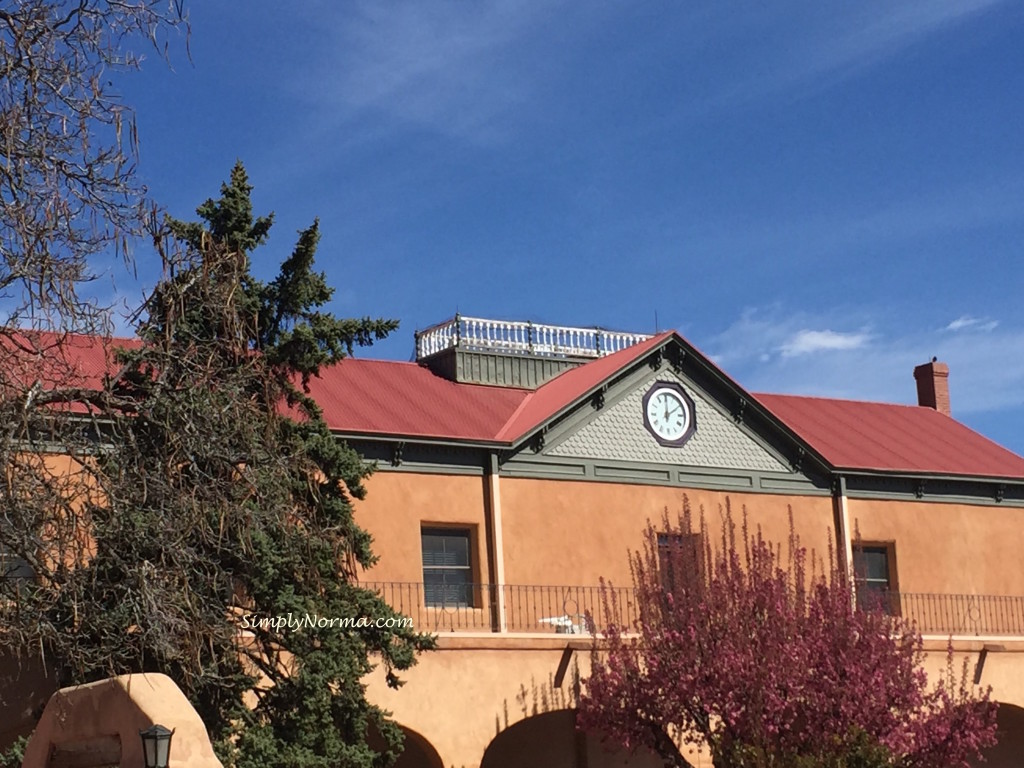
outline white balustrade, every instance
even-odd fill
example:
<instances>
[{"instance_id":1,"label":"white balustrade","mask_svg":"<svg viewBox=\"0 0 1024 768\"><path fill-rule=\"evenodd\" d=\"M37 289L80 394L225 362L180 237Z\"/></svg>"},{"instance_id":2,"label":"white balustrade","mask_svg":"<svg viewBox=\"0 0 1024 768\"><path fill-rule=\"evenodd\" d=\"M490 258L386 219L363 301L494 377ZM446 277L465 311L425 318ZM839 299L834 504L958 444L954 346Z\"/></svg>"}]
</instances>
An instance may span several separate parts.
<instances>
[{"instance_id":1,"label":"white balustrade","mask_svg":"<svg viewBox=\"0 0 1024 768\"><path fill-rule=\"evenodd\" d=\"M421 359L453 347L511 353L528 353L557 357L599 357L614 353L649 339L648 335L589 328L562 326L515 321L501 321L458 316L453 319L427 329L417 334L417 359Z\"/></svg>"}]
</instances>

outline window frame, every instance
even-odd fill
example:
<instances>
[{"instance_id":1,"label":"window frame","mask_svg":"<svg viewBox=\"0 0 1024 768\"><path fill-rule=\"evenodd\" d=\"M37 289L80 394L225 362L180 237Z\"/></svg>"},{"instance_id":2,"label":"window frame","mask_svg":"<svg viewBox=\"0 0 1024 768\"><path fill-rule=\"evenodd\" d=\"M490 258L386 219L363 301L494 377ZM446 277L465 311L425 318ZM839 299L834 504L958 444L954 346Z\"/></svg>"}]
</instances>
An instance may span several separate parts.
<instances>
[{"instance_id":1,"label":"window frame","mask_svg":"<svg viewBox=\"0 0 1024 768\"><path fill-rule=\"evenodd\" d=\"M476 526L453 523L441 523L421 522L420 529L421 570L423 582L423 599L425 607L435 609L473 609L478 607L477 588L477 562L476 549L477 539ZM428 565L425 561L426 550L424 540L426 536L465 537L467 552L467 565ZM428 583L427 570L456 571L467 574L467 580L461 584L448 584L433 585ZM448 589L457 589L463 587L464 599L448 600L447 595ZM440 600L430 599L430 591L441 587L442 595Z\"/></svg>"},{"instance_id":2,"label":"window frame","mask_svg":"<svg viewBox=\"0 0 1024 768\"><path fill-rule=\"evenodd\" d=\"M7 580L20 580L27 581L35 579L35 572L30 562L25 558L20 556L4 543L0 541L0 579ZM7 526L6 522L2 525Z\"/></svg>"},{"instance_id":3,"label":"window frame","mask_svg":"<svg viewBox=\"0 0 1024 768\"><path fill-rule=\"evenodd\" d=\"M682 584L691 589L698 590L704 586L706 577L705 548L704 538L701 532L661 531L657 533L657 541L659 577L663 591L671 594L673 585ZM675 572L675 563L672 550L678 547L680 564L689 567L690 573L685 573L678 579Z\"/></svg>"},{"instance_id":4,"label":"window frame","mask_svg":"<svg viewBox=\"0 0 1024 768\"><path fill-rule=\"evenodd\" d=\"M856 600L858 608L864 609L867 596L871 594L883 594L882 606L886 613L893 616L901 616L901 608L899 596L900 592L897 563L896 546L894 541L865 541L853 541L852 548L853 561L851 564ZM886 558L887 577L885 581L885 586L882 590L866 588L869 583L879 583L879 579L872 579L859 575L857 566L858 554L866 551L883 552Z\"/></svg>"}]
</instances>

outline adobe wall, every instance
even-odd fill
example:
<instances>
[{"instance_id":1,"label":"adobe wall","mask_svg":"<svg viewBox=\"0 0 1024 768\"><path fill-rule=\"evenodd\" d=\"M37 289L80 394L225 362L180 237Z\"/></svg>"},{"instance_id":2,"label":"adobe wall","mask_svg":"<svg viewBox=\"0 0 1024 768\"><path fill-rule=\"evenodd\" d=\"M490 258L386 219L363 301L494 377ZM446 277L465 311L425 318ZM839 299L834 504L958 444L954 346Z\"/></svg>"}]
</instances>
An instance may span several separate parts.
<instances>
[{"instance_id":1,"label":"adobe wall","mask_svg":"<svg viewBox=\"0 0 1024 768\"><path fill-rule=\"evenodd\" d=\"M576 680L589 674L590 660L588 640L552 639L548 641L510 640L506 643L453 639L453 645L421 656L418 665L401 676L407 683L397 691L386 688L380 669L368 678L368 698L391 712L395 721L421 735L436 751L445 767L477 768L493 743L508 742L515 728L540 715L572 709L578 701ZM1024 643L1008 644L1002 652L988 652L982 672L982 685L993 685L993 698L1006 704L1007 715L1024 705ZM934 681L946 665L946 654L940 643L930 643L924 666ZM1014 728L1003 734L1002 750L1019 754L1018 746L1024 747L1024 729ZM953 662L958 675L965 659L973 677L981 648L980 643L973 650L957 652ZM569 641L576 647L561 685L555 685L558 667ZM683 754L697 768L712 768L707 753L687 748ZM636 757L628 762L605 755L598 761L609 766L647 765ZM1017 764L1000 760L989 763L990 768L1007 768ZM529 742L518 747L521 755L528 753ZM595 757L602 753L590 744L589 752ZM562 737L549 733L545 738L555 740ZM557 764L574 765L571 761Z\"/></svg>"},{"instance_id":2,"label":"adobe wall","mask_svg":"<svg viewBox=\"0 0 1024 768\"><path fill-rule=\"evenodd\" d=\"M476 573L486 573L486 554L487 540L485 528L484 481L483 477L379 471L366 481L368 493L365 499L354 504L356 521L373 536L373 550L380 560L365 576L365 581L423 582L421 526L457 524L462 528L471 527Z\"/></svg>"},{"instance_id":3,"label":"adobe wall","mask_svg":"<svg viewBox=\"0 0 1024 768\"><path fill-rule=\"evenodd\" d=\"M742 521L742 509L746 507L751 530L760 525L767 538L780 542L788 541L790 509L803 544L827 560L830 544L835 549L832 499L825 497L738 493L641 485L500 477L499 485L505 577L504 584L596 586L602 577L624 587L631 585L628 554L641 546L648 519L659 529L666 509L674 523L682 509L684 494L690 500L695 520L703 506L713 542L720 536L721 512L728 500L738 527ZM369 478L367 499L355 503L356 520L374 536L373 550L381 559L364 577L365 581L422 582L422 576L421 525L446 524L472 528L475 580L488 583L486 478L382 471Z\"/></svg>"},{"instance_id":4,"label":"adobe wall","mask_svg":"<svg viewBox=\"0 0 1024 768\"><path fill-rule=\"evenodd\" d=\"M368 678L368 699L392 713L392 719L424 737L438 753L444 766L475 768L480 766L488 747L531 718L572 709L577 705L578 677L589 674L589 646L572 652L570 664L560 686L555 685L555 677L566 646L566 639L555 642L510 643L502 648L484 644L479 647L442 649L422 655L417 666L401 675L405 683L398 691L387 688L380 669ZM513 750L524 761L533 739L528 736ZM548 733L542 738L553 746L562 743L566 734ZM561 762L554 761L553 754L546 754L550 765L576 765L567 754ZM624 761L607 758L594 763L621 767ZM642 768L661 764L634 759L628 764ZM604 752L594 743L584 747L596 758ZM711 768L706 759L703 765L694 762L695 768ZM514 765L534 764L516 761Z\"/></svg>"},{"instance_id":5,"label":"adobe wall","mask_svg":"<svg viewBox=\"0 0 1024 768\"><path fill-rule=\"evenodd\" d=\"M1024 549L1024 508L997 505L987 506L957 504L851 499L847 502L852 536L859 531L862 541L895 542L899 587L901 592L1024 596L1024 569L1019 567L1021 553Z\"/></svg>"},{"instance_id":6,"label":"adobe wall","mask_svg":"<svg viewBox=\"0 0 1024 768\"><path fill-rule=\"evenodd\" d=\"M760 526L769 540L787 542L790 530L789 511L803 544L826 559L830 540L834 538L832 503L830 498L801 496L763 495L610 483L502 478L501 489L506 583L513 584L544 584L597 585L602 577L624 587L630 587L629 554L641 545L648 520L659 530L666 509L674 526L682 510L684 494L690 501L696 526L703 507L713 544L721 534L722 511L729 502L738 529L745 506L751 531Z\"/></svg>"},{"instance_id":7,"label":"adobe wall","mask_svg":"<svg viewBox=\"0 0 1024 768\"><path fill-rule=\"evenodd\" d=\"M171 744L170 765L194 768L222 768L214 754L204 724L178 687L166 675L151 673L121 676L57 691L50 699L27 745L22 768L50 768L52 751L62 752L73 765L109 765L111 756L118 758L117 764L126 768L135 768L144 764L139 731L158 723L174 730ZM89 755L102 755L107 759L101 763L84 760Z\"/></svg>"}]
</instances>

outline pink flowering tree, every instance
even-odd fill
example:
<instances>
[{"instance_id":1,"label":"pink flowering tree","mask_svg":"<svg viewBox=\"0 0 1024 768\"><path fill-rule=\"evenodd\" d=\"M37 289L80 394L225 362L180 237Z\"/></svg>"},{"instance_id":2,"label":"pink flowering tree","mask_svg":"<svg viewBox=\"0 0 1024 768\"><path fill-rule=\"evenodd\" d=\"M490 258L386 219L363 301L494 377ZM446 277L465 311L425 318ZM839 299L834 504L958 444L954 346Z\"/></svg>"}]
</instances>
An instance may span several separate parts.
<instances>
[{"instance_id":1,"label":"pink flowering tree","mask_svg":"<svg viewBox=\"0 0 1024 768\"><path fill-rule=\"evenodd\" d=\"M882 610L859 610L847 579L834 567L820 568L791 531L787 554L748 528L745 510L739 535L728 508L724 509L721 535L712 547L703 513L694 522L687 502L676 526L666 516L662 532L649 525L643 550L634 554L631 562L640 616L633 626L612 625L596 640L580 707L580 725L629 748L651 748L671 766L690 766L676 745L705 744L717 768L876 768L964 768L995 740L995 702L968 682L967 668L954 674L951 648L945 674L930 685L923 667L922 639L911 624ZM621 615L610 590L606 592L605 616Z\"/></svg>"}]
</instances>

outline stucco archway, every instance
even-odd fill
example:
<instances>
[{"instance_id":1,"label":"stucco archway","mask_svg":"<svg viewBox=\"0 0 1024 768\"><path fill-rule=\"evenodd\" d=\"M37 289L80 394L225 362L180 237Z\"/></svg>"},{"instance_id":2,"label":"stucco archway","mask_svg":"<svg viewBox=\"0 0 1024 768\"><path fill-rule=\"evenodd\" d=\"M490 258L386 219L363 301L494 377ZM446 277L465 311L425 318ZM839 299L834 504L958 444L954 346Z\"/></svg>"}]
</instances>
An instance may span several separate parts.
<instances>
[{"instance_id":1,"label":"stucco archway","mask_svg":"<svg viewBox=\"0 0 1024 768\"><path fill-rule=\"evenodd\" d=\"M989 768L1024 768L1024 708L1009 703L1000 703L997 717L999 741L996 746L985 753L986 762L979 764Z\"/></svg>"},{"instance_id":2,"label":"stucco archway","mask_svg":"<svg viewBox=\"0 0 1024 768\"><path fill-rule=\"evenodd\" d=\"M392 768L444 768L443 763L437 751L427 739L417 732L405 726L401 726L405 740L405 750Z\"/></svg>"},{"instance_id":3,"label":"stucco archway","mask_svg":"<svg viewBox=\"0 0 1024 768\"><path fill-rule=\"evenodd\" d=\"M435 748L423 735L408 727L398 723L404 737L404 749L392 768L444 768L444 764L439 754ZM372 748L379 750L383 749L384 744L379 732L375 727L371 726L368 733L368 743Z\"/></svg>"},{"instance_id":4,"label":"stucco archway","mask_svg":"<svg viewBox=\"0 0 1024 768\"><path fill-rule=\"evenodd\" d=\"M663 762L650 753L629 754L624 752L608 752L596 737L579 731L575 727L575 710L568 709L543 713L526 718L498 734L487 747L479 768L533 768L538 765L553 768L639 768L661 768Z\"/></svg>"}]
</instances>

